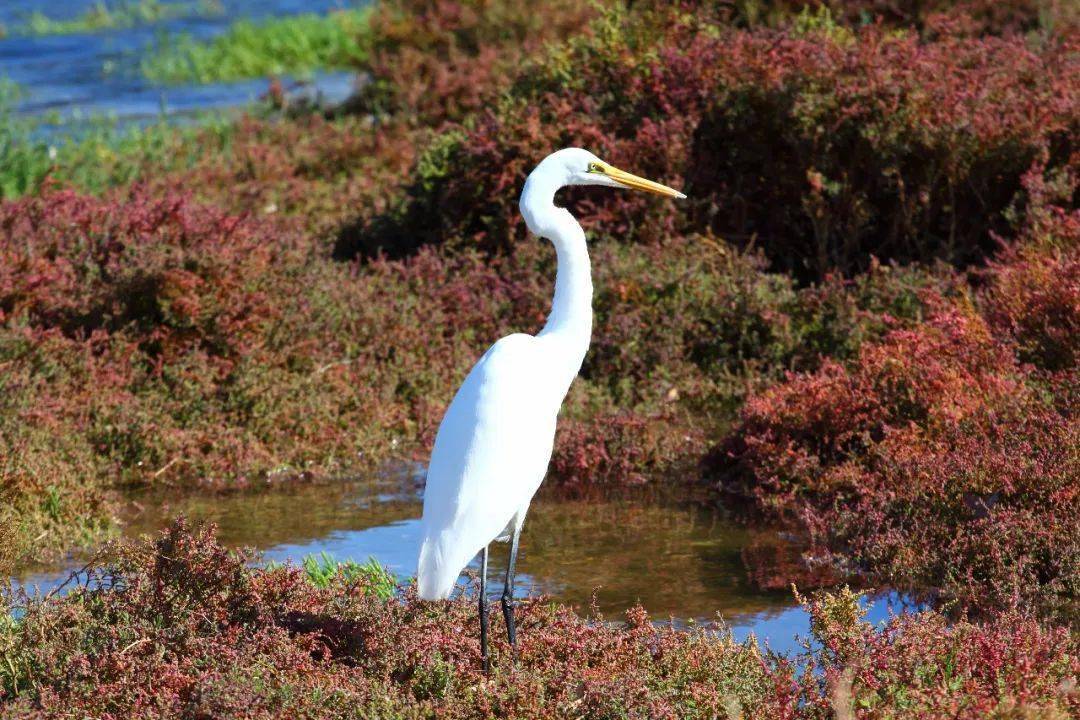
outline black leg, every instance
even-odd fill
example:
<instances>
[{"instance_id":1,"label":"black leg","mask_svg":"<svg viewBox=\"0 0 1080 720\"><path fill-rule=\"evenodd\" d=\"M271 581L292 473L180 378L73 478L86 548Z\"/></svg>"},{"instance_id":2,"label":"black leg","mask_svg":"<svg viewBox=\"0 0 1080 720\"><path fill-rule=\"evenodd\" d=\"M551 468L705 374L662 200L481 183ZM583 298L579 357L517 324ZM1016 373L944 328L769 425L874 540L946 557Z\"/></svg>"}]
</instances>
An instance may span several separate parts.
<instances>
[{"instance_id":1,"label":"black leg","mask_svg":"<svg viewBox=\"0 0 1080 720\"><path fill-rule=\"evenodd\" d=\"M480 583L479 605L481 656L484 674L490 674L490 660L488 650L488 606L486 580L488 565L488 546L485 546L482 552Z\"/></svg>"},{"instance_id":2,"label":"black leg","mask_svg":"<svg viewBox=\"0 0 1080 720\"><path fill-rule=\"evenodd\" d=\"M501 599L503 612L506 624L508 639L512 649L516 649L516 630L514 616L514 602L513 595L515 570L520 534L520 525L514 531L512 536L509 560L503 594Z\"/></svg>"}]
</instances>

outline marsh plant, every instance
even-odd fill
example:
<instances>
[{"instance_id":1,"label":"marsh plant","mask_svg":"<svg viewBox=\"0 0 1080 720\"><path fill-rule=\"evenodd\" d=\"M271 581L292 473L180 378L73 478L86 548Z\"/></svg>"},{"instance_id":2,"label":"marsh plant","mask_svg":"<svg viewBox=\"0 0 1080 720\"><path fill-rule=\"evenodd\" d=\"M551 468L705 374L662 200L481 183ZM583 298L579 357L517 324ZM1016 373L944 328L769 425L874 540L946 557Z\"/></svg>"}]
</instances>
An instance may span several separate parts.
<instances>
[{"instance_id":1,"label":"marsh plant","mask_svg":"<svg viewBox=\"0 0 1080 720\"><path fill-rule=\"evenodd\" d=\"M197 40L188 35L161 34L154 46L146 51L140 63L140 71L145 78L155 83L174 84L225 82L253 78L287 75L309 76L316 71L359 67L368 59L370 9L349 9L332 12L328 15L306 14L261 21L239 20L228 27L224 33L208 40Z\"/></svg>"},{"instance_id":2,"label":"marsh plant","mask_svg":"<svg viewBox=\"0 0 1080 720\"><path fill-rule=\"evenodd\" d=\"M124 123L115 118L100 115L86 117L78 115L63 117L56 113L34 116L21 115L15 107L26 91L9 82L0 84L0 197L10 199L40 192L46 186L68 185L92 193L100 193L114 187L130 184L142 177L152 168L159 172L167 168L178 169L192 165L201 155L201 150L190 141L196 133L208 139L215 135L220 144L226 144L232 128L232 121L219 113L205 113L194 125L183 127L168 122L164 116L147 123Z\"/></svg>"},{"instance_id":3,"label":"marsh plant","mask_svg":"<svg viewBox=\"0 0 1080 720\"><path fill-rule=\"evenodd\" d=\"M297 567L252 568L248 557L221 548L210 529L192 530L181 521L152 542L119 546L112 562L91 569L88 585L54 598L4 596L0 610L0 700L6 717L88 716L169 717L192 714L219 717L423 717L639 717L662 718L775 717L806 720L824 717L1067 717L1077 701L1070 684L1078 669L1076 640L1064 631L1049 631L1023 616L1005 615L989 623L949 622L934 612L897 616L878 628L864 621L857 594L844 590L803 600L811 617L812 643L792 657L762 651L752 639L740 644L721 626L677 630L635 606L618 622L590 619L537 598L525 601L519 609L523 632L515 656L494 628L493 673L482 673L474 637L474 595L437 603L417 601L413 588L385 596L381 576L362 574L346 582L338 575L323 588Z\"/></svg>"},{"instance_id":4,"label":"marsh plant","mask_svg":"<svg viewBox=\"0 0 1080 720\"><path fill-rule=\"evenodd\" d=\"M351 584L362 582L368 590L384 600L393 596L397 587L397 581L394 575L373 557L362 563L349 559L340 562L325 550L317 554L307 555L302 560L301 565L309 580L315 587L324 589L336 582ZM267 571L274 571L282 567L279 563L267 563Z\"/></svg>"},{"instance_id":5,"label":"marsh plant","mask_svg":"<svg viewBox=\"0 0 1080 720\"><path fill-rule=\"evenodd\" d=\"M130 28L142 25L150 25L180 18L214 16L224 14L224 7L221 0L175 0L163 2L159 0L99 0L77 16L63 18L37 11L30 13L23 22L7 30L8 34L37 36L91 33Z\"/></svg>"},{"instance_id":6,"label":"marsh plant","mask_svg":"<svg viewBox=\"0 0 1080 720\"><path fill-rule=\"evenodd\" d=\"M955 610L894 619L884 629L866 626L843 594L809 604L819 645L806 658L821 674L713 634L669 632L636 609L619 628L534 600L522 612L530 630L515 672L498 646L493 679L479 676L471 599L435 606L389 592L390 579L321 557L305 568L252 569L205 536L174 528L167 551L129 547L113 589L35 603L2 631L0 667L12 717L74 706L85 715L131 715L149 679L175 679L159 713L200 702L207 715L273 715L274 708L377 715L670 716L819 717L851 711L857 717L1061 717L1077 711L1074 617L1079 587L1080 217L1077 213L1077 48L1070 18L1042 2L829 2L827 12L775 4L645 1L601 7L551 0L540 11L510 2L376 2L355 36L357 66L372 77L347 116L261 117L115 145L49 146L10 112L1 125L5 200L0 203L0 494L10 556L63 551L107 529L116 486L232 488L356 475L388 459L424 457L451 391L484 346L511 331L537 331L547 315L554 256L517 221L517 191L528 168L553 148L578 145L688 192L682 206L572 188L562 199L591 231L596 291L594 344L566 405L547 489L556 496L607 496L650 485L775 523L813 546L761 583L786 588L797 565L915 589Z\"/></svg>"}]
</instances>

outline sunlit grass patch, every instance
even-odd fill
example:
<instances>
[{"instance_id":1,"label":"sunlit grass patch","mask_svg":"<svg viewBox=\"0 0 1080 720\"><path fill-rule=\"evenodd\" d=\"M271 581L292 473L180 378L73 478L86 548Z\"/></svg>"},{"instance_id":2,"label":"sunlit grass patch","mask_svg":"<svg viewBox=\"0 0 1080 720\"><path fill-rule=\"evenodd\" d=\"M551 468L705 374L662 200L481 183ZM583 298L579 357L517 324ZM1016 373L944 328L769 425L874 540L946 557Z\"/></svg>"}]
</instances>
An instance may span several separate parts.
<instances>
[{"instance_id":1,"label":"sunlit grass patch","mask_svg":"<svg viewBox=\"0 0 1080 720\"><path fill-rule=\"evenodd\" d=\"M140 67L142 75L150 81L169 84L221 82L284 74L307 74L323 69L355 67L366 59L368 50L368 9L356 9L330 13L329 15L305 14L261 22L241 20L232 25L225 33L206 42L199 41L188 35L171 36L163 35L142 61Z\"/></svg>"},{"instance_id":2,"label":"sunlit grass patch","mask_svg":"<svg viewBox=\"0 0 1080 720\"><path fill-rule=\"evenodd\" d=\"M163 2L159 0L100 0L80 15L69 18L56 18L39 11L29 14L24 24L11 28L11 34L40 36L88 33L128 28L182 18L223 14L224 10L221 0L189 0L177 2Z\"/></svg>"},{"instance_id":3,"label":"sunlit grass patch","mask_svg":"<svg viewBox=\"0 0 1080 720\"><path fill-rule=\"evenodd\" d=\"M22 91L10 83L0 87L0 198L13 198L36 192L47 179L69 184L92 193L135 181L149 166L158 169L178 169L194 162L200 154L199 146L185 141L198 132L213 132L224 143L234 127L224 116L208 114L191 126L179 127L162 119L146 125L121 124L116 119L104 117L66 119L54 114L35 117L20 116L12 107Z\"/></svg>"},{"instance_id":4,"label":"sunlit grass patch","mask_svg":"<svg viewBox=\"0 0 1080 720\"><path fill-rule=\"evenodd\" d=\"M362 580L366 586L378 597L385 599L392 597L396 588L396 577L372 557L362 564L352 560L338 561L327 552L305 556L302 562L302 566L310 582L317 587L326 588L338 577L347 584ZM271 564L271 569L276 564Z\"/></svg>"}]
</instances>

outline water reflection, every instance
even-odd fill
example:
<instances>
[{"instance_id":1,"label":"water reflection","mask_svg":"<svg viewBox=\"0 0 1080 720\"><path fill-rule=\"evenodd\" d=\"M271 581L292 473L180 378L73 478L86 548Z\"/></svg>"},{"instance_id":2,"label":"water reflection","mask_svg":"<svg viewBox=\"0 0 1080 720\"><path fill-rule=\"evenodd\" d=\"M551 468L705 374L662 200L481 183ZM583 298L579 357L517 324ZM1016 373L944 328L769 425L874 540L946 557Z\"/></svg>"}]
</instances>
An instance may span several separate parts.
<instances>
[{"instance_id":1,"label":"water reflection","mask_svg":"<svg viewBox=\"0 0 1080 720\"><path fill-rule=\"evenodd\" d=\"M262 19L305 12L320 12L360 5L342 0L223 0L220 13L196 14L152 24L87 33L47 36L24 36L15 32L35 10L57 20L79 17L97 4L99 0L74 0L62 4L49 0L7 0L0 4L0 24L13 33L0 39L0 76L18 84L24 92L17 105L17 111L28 115L54 110L70 121L76 112L82 116L106 114L130 121L153 120L162 113L186 115L214 108L237 106L254 100L266 91L268 81L260 79L245 82L167 87L157 86L143 79L137 71L139 58L161 33L186 34L203 41L222 33L239 18ZM315 76L315 87L329 103L341 101L352 92L355 80L354 73L328 73Z\"/></svg>"},{"instance_id":2,"label":"water reflection","mask_svg":"<svg viewBox=\"0 0 1080 720\"><path fill-rule=\"evenodd\" d=\"M749 585L740 550L749 542L753 532L696 507L626 501L579 503L538 499L530 510L523 535L519 562L518 591L549 595L559 601L581 606L590 606L593 596L602 613L618 613L638 601L659 617L713 619L719 611L726 616L787 608L791 601L789 594L759 592ZM402 577L413 576L420 538L419 520L422 504L416 489L397 484L299 488L293 491L219 497L143 498L127 529L132 535L155 531L181 512L193 520L216 522L223 543L260 549L268 561L298 560L307 554L327 552L337 558L376 559ZM491 578L503 577L509 547L501 543L492 545Z\"/></svg>"},{"instance_id":3,"label":"water reflection","mask_svg":"<svg viewBox=\"0 0 1080 720\"><path fill-rule=\"evenodd\" d=\"M697 507L626 501L582 503L538 499L530 511L522 541L517 588L518 594L539 593L586 610L593 602L608 618L617 619L627 607L639 601L658 619L711 621L722 615L741 639L751 632L777 650L794 650L796 634L809 635L809 620L788 593L765 593L749 585L741 551L759 531L749 530ZM414 574L419 539L420 498L413 482L315 486L251 494L174 497L146 495L131 501L124 534L135 536L156 532L181 512L193 520L217 523L221 540L228 545L257 548L264 560L300 562L305 555L327 551L337 559L376 559L404 579ZM21 577L23 585L37 584L45 591L66 576L66 569L55 568ZM499 592L506 561L507 545L494 544L491 573L493 591ZM887 618L890 604L900 606L904 598L887 596L869 604L873 620Z\"/></svg>"},{"instance_id":4,"label":"water reflection","mask_svg":"<svg viewBox=\"0 0 1080 720\"><path fill-rule=\"evenodd\" d=\"M618 612L639 601L655 615L685 618L713 619L719 611L726 616L789 606L788 594L762 593L749 586L740 551L749 542L751 532L700 508L621 502L597 503L541 502L529 513L522 544L522 567L539 582L539 589L571 604L587 605L594 591L597 605L603 612Z\"/></svg>"}]
</instances>

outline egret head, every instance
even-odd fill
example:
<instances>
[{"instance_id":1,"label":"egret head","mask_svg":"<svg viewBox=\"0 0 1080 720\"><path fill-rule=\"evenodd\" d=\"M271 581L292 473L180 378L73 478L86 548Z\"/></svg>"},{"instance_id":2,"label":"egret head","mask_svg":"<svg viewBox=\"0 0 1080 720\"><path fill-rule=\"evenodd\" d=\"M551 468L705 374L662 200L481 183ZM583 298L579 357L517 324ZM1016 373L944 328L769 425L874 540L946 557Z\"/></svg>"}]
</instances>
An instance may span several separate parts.
<instances>
[{"instance_id":1,"label":"egret head","mask_svg":"<svg viewBox=\"0 0 1080 720\"><path fill-rule=\"evenodd\" d=\"M546 170L555 175L562 174L562 185L598 185L617 188L635 189L676 198L686 198L684 194L670 187L646 179L616 168L602 160L594 154L581 148L566 148L551 154L537 167L537 171ZM551 168L546 167L551 163Z\"/></svg>"},{"instance_id":2,"label":"egret head","mask_svg":"<svg viewBox=\"0 0 1080 720\"><path fill-rule=\"evenodd\" d=\"M553 223L561 219L553 203L554 195L560 188L571 185L597 185L609 187L640 190L675 198L686 198L684 194L672 188L632 174L614 167L587 150L576 148L566 148L548 155L528 176L519 206L528 226L533 233L547 237L551 236Z\"/></svg>"}]
</instances>

